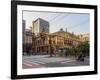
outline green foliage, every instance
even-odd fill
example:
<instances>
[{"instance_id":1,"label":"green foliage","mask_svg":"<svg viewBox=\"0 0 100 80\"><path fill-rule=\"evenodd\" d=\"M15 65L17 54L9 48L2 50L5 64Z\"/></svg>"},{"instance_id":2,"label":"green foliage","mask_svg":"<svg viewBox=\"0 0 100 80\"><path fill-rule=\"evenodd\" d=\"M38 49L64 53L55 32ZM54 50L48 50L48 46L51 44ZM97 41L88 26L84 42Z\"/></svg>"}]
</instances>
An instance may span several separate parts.
<instances>
[{"instance_id":1,"label":"green foliage","mask_svg":"<svg viewBox=\"0 0 100 80\"><path fill-rule=\"evenodd\" d=\"M78 48L71 48L70 50L69 48L68 54L71 55L76 56L78 54L79 50Z\"/></svg>"},{"instance_id":2,"label":"green foliage","mask_svg":"<svg viewBox=\"0 0 100 80\"><path fill-rule=\"evenodd\" d=\"M68 50L69 51L65 53L67 54L72 55L74 56L77 56L81 51L84 55L89 56L89 43L87 42L81 42L76 46L78 47L74 47Z\"/></svg>"},{"instance_id":3,"label":"green foliage","mask_svg":"<svg viewBox=\"0 0 100 80\"><path fill-rule=\"evenodd\" d=\"M89 55L89 43L87 42L79 42L81 43L77 46L80 50L80 51L86 55Z\"/></svg>"}]
</instances>

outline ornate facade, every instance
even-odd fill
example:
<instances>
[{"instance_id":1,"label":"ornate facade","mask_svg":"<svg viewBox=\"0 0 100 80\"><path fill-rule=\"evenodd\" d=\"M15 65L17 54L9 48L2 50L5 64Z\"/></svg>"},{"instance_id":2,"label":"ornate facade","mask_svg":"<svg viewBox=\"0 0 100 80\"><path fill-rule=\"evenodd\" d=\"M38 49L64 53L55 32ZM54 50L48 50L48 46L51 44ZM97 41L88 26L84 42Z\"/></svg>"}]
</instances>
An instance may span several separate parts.
<instances>
[{"instance_id":1,"label":"ornate facade","mask_svg":"<svg viewBox=\"0 0 100 80\"><path fill-rule=\"evenodd\" d=\"M76 46L80 40L78 36L75 35L68 32L63 32L57 31L59 32L52 33L50 34L45 32L41 33L34 38L33 41L32 49L34 54L49 54L50 52L50 47L51 47L55 48L58 53L59 48L60 49L63 48L68 49Z\"/></svg>"},{"instance_id":2,"label":"ornate facade","mask_svg":"<svg viewBox=\"0 0 100 80\"><path fill-rule=\"evenodd\" d=\"M82 42L89 42L90 40L90 34L89 33L87 34L80 34L79 37Z\"/></svg>"}]
</instances>

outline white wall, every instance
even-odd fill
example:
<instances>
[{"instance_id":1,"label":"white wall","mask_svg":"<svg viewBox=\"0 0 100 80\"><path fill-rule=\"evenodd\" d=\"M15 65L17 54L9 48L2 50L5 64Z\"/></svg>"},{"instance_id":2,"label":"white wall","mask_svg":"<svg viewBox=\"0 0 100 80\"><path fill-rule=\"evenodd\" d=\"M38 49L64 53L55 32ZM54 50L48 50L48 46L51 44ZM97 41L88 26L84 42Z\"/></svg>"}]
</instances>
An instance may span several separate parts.
<instances>
[{"instance_id":1,"label":"white wall","mask_svg":"<svg viewBox=\"0 0 100 80\"><path fill-rule=\"evenodd\" d=\"M11 38L10 40L11 36L10 38L11 33L10 35L11 29L11 14L10 7L11 3L10 5L10 0L0 0L0 80L10 80L10 68L11 62L10 64L11 59L10 61L11 57L9 56L11 56L10 49L11 45L10 47L11 42L10 44ZM96 75L90 75L78 76L74 76L60 77L52 78L48 78L34 79L35 80L99 80L100 78L100 74ZM38 1L53 2L66 3L70 3L85 4L96 4L100 3L100 2L97 1L100 1L100 0L35 0ZM99 61L98 63L98 67L100 67L100 58L100 54L98 54L98 58L99 56L98 61ZM98 14L100 14L100 9L100 5L98 6L99 8ZM99 18L98 22L99 20L100 22L100 15L98 16ZM99 41L100 41L100 37L99 36L98 41ZM99 52L97 53L100 53L100 50L99 48L98 50ZM100 27L98 27L98 30L100 30ZM100 34L100 31L98 31L98 34ZM100 23L97 25L100 26ZM99 74L100 72L100 68L99 69ZM100 44L100 43L100 42L97 43L99 44ZM100 49L100 45L99 46Z\"/></svg>"}]
</instances>

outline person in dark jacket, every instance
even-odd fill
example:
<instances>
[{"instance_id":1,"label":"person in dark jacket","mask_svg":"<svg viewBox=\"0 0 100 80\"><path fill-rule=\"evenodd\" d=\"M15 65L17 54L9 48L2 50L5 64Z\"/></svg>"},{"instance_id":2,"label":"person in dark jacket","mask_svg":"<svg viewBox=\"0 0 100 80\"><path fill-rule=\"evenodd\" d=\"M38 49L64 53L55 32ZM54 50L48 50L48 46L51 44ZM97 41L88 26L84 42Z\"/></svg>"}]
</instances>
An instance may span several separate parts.
<instances>
[{"instance_id":1,"label":"person in dark jacket","mask_svg":"<svg viewBox=\"0 0 100 80\"><path fill-rule=\"evenodd\" d=\"M85 57L83 53L81 52L78 57L77 60L80 61L84 61L84 57Z\"/></svg>"}]
</instances>

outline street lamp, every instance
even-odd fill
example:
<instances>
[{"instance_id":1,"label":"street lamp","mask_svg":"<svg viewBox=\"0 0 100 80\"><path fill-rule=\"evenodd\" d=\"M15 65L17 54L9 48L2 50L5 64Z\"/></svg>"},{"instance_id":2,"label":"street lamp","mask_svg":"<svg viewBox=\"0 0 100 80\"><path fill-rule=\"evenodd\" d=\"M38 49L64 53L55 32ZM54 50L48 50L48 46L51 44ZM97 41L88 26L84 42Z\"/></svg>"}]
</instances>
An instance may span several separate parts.
<instances>
[{"instance_id":1,"label":"street lamp","mask_svg":"<svg viewBox=\"0 0 100 80\"><path fill-rule=\"evenodd\" d=\"M51 44L51 35L49 35L49 49L50 57L52 57L52 53Z\"/></svg>"}]
</instances>

